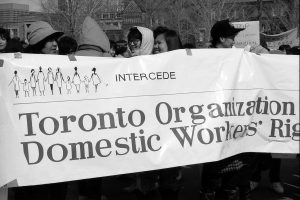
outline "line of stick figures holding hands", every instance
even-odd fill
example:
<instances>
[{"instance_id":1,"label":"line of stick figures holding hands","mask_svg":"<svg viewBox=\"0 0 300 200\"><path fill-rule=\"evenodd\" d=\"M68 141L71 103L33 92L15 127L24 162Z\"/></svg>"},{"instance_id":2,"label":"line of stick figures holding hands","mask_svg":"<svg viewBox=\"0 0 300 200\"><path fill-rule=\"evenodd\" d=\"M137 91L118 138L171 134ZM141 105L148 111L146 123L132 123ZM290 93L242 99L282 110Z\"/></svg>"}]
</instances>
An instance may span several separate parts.
<instances>
[{"instance_id":1,"label":"line of stick figures holding hands","mask_svg":"<svg viewBox=\"0 0 300 200\"><path fill-rule=\"evenodd\" d=\"M74 74L65 78L61 71L62 70L58 67L54 73L51 67L49 67L47 73L45 74L41 66L40 65L37 75L35 69L31 69L31 73L29 79L24 78L24 82L20 79L17 71L14 71L14 75L12 79L9 84L9 86L13 83L16 98L19 98L20 89L22 84L23 91L25 97L29 97L30 91L30 87L32 91L32 97L37 95L36 89L38 88L40 96L45 96L46 85L48 84L50 88L52 96L54 93L54 82L56 82L60 96L62 93L62 89L64 83L66 90L66 94L71 94L73 86L75 86L76 93L80 93L81 84L84 84L85 92L88 93L90 92L90 83L92 83L95 89L95 93L97 93L99 86L102 82L99 76L96 72L96 68L92 68L92 72L91 76L85 75L82 79L78 72L78 68L74 66Z\"/></svg>"}]
</instances>

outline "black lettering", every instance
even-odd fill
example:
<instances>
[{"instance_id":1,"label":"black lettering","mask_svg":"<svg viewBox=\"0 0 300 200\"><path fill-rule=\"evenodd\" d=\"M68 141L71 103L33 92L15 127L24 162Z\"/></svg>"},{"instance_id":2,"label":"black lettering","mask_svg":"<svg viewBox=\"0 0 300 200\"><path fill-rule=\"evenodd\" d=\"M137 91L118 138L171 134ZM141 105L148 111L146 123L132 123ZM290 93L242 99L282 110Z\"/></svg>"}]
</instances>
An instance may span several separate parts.
<instances>
[{"instance_id":1,"label":"black lettering","mask_svg":"<svg viewBox=\"0 0 300 200\"><path fill-rule=\"evenodd\" d=\"M115 142L116 147L121 148L119 149L123 149L127 150L123 153L120 153L117 149L116 151L116 155L126 155L129 151L129 146L127 144L119 142L121 141L119 140L125 140L127 143L127 138L125 137L120 137L122 138L118 138Z\"/></svg>"},{"instance_id":2,"label":"black lettering","mask_svg":"<svg viewBox=\"0 0 300 200\"><path fill-rule=\"evenodd\" d=\"M111 151L110 151L106 154L104 154L100 151L103 149L109 149L111 148L111 144L109 140L105 139L101 139L103 140L99 140L96 144L96 152L99 156L104 157L108 157L111 153ZM101 146L101 144L103 141L106 145L105 146Z\"/></svg>"},{"instance_id":3,"label":"black lettering","mask_svg":"<svg viewBox=\"0 0 300 200\"><path fill-rule=\"evenodd\" d=\"M37 135L33 133L32 119L32 115L36 115L38 119L39 117L39 113L37 112L33 112L35 113L20 113L19 115L19 119L24 115L26 116L27 128L27 130L28 134L24 136L32 136Z\"/></svg>"},{"instance_id":4,"label":"black lettering","mask_svg":"<svg viewBox=\"0 0 300 200\"><path fill-rule=\"evenodd\" d=\"M68 155L68 151L66 147L64 145L60 144L54 144L52 145L48 148L47 153L49 159L54 162L60 162L64 160L67 156ZM60 159L56 160L54 159L53 154L53 149L55 146L60 147L61 147L62 153L62 155Z\"/></svg>"},{"instance_id":5,"label":"black lettering","mask_svg":"<svg viewBox=\"0 0 300 200\"><path fill-rule=\"evenodd\" d=\"M72 156L70 160L76 160L90 158L95 158L95 156L93 154L93 144L89 141L85 141L87 142L69 143L69 144L71 147ZM77 156L77 147L79 147L80 157L79 159ZM88 150L88 157L86 157L86 153L85 153L86 151L85 146L87 146Z\"/></svg>"},{"instance_id":6,"label":"black lettering","mask_svg":"<svg viewBox=\"0 0 300 200\"><path fill-rule=\"evenodd\" d=\"M69 130L68 121L69 119L71 122L75 122L76 121L76 117L73 115L69 115L71 116L63 116L59 117L63 120L63 131L62 129L61 133L71 132L71 130Z\"/></svg>"},{"instance_id":7,"label":"black lettering","mask_svg":"<svg viewBox=\"0 0 300 200\"><path fill-rule=\"evenodd\" d=\"M58 130L59 128L59 124L58 120L57 120L53 117L46 117L42 119L39 123L39 128L42 133L46 135L51 135L55 134ZM47 131L46 133L45 126L45 122L47 119L51 119L49 120L53 122L53 131L48 133Z\"/></svg>"},{"instance_id":8,"label":"black lettering","mask_svg":"<svg viewBox=\"0 0 300 200\"><path fill-rule=\"evenodd\" d=\"M80 117L78 121L78 124L81 130L88 132L94 130L96 126L96 119L93 115L89 114L84 114L81 116ZM89 116L89 119L90 117L92 123L90 128L88 129L84 126L83 119L86 117L84 116Z\"/></svg>"},{"instance_id":9,"label":"black lettering","mask_svg":"<svg viewBox=\"0 0 300 200\"><path fill-rule=\"evenodd\" d=\"M27 162L29 165L38 164L43 158L44 153L43 146L38 142L31 141L29 142L21 142L21 143L23 146L23 151L26 158ZM30 160L29 151L29 145L32 144L36 146L37 150L35 149L35 153L36 152L38 152L38 156L36 161L35 162Z\"/></svg>"}]
</instances>

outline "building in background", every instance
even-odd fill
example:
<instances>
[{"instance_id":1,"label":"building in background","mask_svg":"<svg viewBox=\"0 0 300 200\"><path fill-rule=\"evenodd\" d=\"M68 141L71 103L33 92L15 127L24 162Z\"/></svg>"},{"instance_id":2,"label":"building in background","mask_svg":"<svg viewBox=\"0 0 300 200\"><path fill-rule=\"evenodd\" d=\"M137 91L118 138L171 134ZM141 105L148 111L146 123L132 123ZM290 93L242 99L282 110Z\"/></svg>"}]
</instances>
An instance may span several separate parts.
<instances>
[{"instance_id":1,"label":"building in background","mask_svg":"<svg viewBox=\"0 0 300 200\"><path fill-rule=\"evenodd\" d=\"M269 34L277 34L282 32L299 26L299 0L203 0L199 1L187 0L100 0L96 2L101 2L101 8L90 15L100 24L110 39L116 41L122 39L126 39L126 35L129 28L133 26L144 26L153 29L160 25L169 27L178 31L184 43L192 43L198 46L203 46L210 38L210 29L217 20L228 18L232 21L260 21L261 25L261 32ZM29 2L41 3L40 0L15 0L8 4L9 1L0 0L0 26L9 29L12 37L18 37L22 40L26 39L26 32L27 28L33 21L42 20L48 21L58 30L64 30L73 26L68 26L64 23L60 23L52 24L55 22L50 20L49 15L53 18L57 15L57 20L61 16L55 13L47 14L40 9L30 10ZM63 11L71 0L52 0L57 3L59 11ZM78 37L78 31L80 27L76 25L77 31L74 37ZM84 14L82 14L75 19L84 19ZM211 6L203 8L204 3ZM73 29L69 33L75 33ZM75 21L80 24L80 20Z\"/></svg>"},{"instance_id":2,"label":"building in background","mask_svg":"<svg viewBox=\"0 0 300 200\"><path fill-rule=\"evenodd\" d=\"M17 37L21 39L21 40L25 40L26 38L26 34L28 26L33 22L41 19L42 16L40 12L34 12L29 10L29 5L12 3L2 3L4 4L0 4L0 26L10 31L10 35L13 39L13 37Z\"/></svg>"},{"instance_id":3,"label":"building in background","mask_svg":"<svg viewBox=\"0 0 300 200\"><path fill-rule=\"evenodd\" d=\"M121 14L123 21L123 27L125 32L129 30L131 27L136 26L146 26L145 19L145 11L133 0L129 1L128 0L126 5L125 3L124 9Z\"/></svg>"},{"instance_id":4,"label":"building in background","mask_svg":"<svg viewBox=\"0 0 300 200\"><path fill-rule=\"evenodd\" d=\"M134 0L106 0L102 8L95 15L96 20L102 27L108 36L110 40L116 41L125 39L126 41L126 36L129 29L133 26L145 26L145 12L138 6Z\"/></svg>"},{"instance_id":5,"label":"building in background","mask_svg":"<svg viewBox=\"0 0 300 200\"><path fill-rule=\"evenodd\" d=\"M113 41L117 41L123 39L123 29L122 25L123 21L122 16L122 12L124 9L124 5L122 1L118 0L106 0L103 5L99 12L95 13L95 19L100 25L106 33L108 35L109 39Z\"/></svg>"}]
</instances>

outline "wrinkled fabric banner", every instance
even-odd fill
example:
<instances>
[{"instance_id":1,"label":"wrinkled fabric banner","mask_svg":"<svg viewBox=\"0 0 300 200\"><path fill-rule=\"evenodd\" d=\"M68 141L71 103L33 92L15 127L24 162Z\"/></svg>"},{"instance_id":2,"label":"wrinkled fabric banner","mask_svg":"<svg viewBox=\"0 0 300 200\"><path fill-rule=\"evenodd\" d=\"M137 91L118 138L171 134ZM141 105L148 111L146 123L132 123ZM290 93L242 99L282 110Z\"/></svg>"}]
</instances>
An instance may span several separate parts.
<instances>
[{"instance_id":1,"label":"wrinkled fabric banner","mask_svg":"<svg viewBox=\"0 0 300 200\"><path fill-rule=\"evenodd\" d=\"M278 34L273 35L269 35L262 33L260 35L266 43L269 49L273 50L277 50L281 45L290 45L291 47L300 45L299 44L299 37L298 28L295 28L288 31Z\"/></svg>"},{"instance_id":2,"label":"wrinkled fabric banner","mask_svg":"<svg viewBox=\"0 0 300 200\"><path fill-rule=\"evenodd\" d=\"M0 146L1 172L1 185L15 178L20 186L50 183L144 171L214 161L244 152L299 153L299 57L283 55L257 55L238 49L193 49L191 55L186 55L185 49L157 55L143 56L126 59L106 59L91 57L76 57L77 61L69 61L67 56L40 55L22 54L22 58L15 58L10 54L5 54L3 67L0 67L1 99L1 118L0 141L8 141Z\"/></svg>"}]
</instances>

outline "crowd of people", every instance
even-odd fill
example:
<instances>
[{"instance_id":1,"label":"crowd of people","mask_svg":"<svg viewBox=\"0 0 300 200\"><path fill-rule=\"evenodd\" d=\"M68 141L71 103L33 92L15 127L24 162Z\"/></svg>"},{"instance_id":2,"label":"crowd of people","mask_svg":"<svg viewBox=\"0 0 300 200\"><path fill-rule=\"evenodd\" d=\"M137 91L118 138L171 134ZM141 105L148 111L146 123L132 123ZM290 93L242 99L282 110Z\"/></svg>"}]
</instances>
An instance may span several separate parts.
<instances>
[{"instance_id":1,"label":"crowd of people","mask_svg":"<svg viewBox=\"0 0 300 200\"><path fill-rule=\"evenodd\" d=\"M80 38L78 41L60 31L54 30L49 23L42 21L35 22L30 25L28 31L28 43L22 42L16 38L11 39L7 30L0 28L0 53L21 52L35 54L54 54L65 55L72 54L76 56L91 56L104 57L127 58L144 55L157 54L184 48L195 48L195 44L182 44L179 34L174 30L161 26L151 31L149 28L137 26L130 28L126 40L114 41L110 41L106 34L96 21L87 16L83 23ZM262 170L270 169L270 180L274 191L278 193L283 193L284 189L280 181L280 159L274 159L269 154L243 153L219 161L203 164L203 168L200 192L202 200L212 200L216 199L235 200L251 200L251 191L257 187L260 180L260 174ZM172 168L139 173L129 176L136 181L126 189L131 192L135 192L137 199L156 199L158 192L161 200L176 200L181 189L182 169L181 167ZM51 184L16 188L12 190L16 199L21 195L23 199L32 199L31 195L40 193L36 191L43 191L43 196L39 199L51 199L59 200L65 199L69 182ZM244 29L235 28L228 20L222 20L215 23L211 30L211 39L210 48L233 48L235 36ZM102 178L95 178L72 182L78 186L78 196L84 196L88 199L104 199L101 190ZM285 45L281 46L277 51L270 51L264 44L250 49L255 53L299 54L300 46L292 47Z\"/></svg>"},{"instance_id":2,"label":"crowd of people","mask_svg":"<svg viewBox=\"0 0 300 200\"><path fill-rule=\"evenodd\" d=\"M143 27L133 27L130 29L126 39L115 41L109 40L106 34L93 18L87 17L83 23L79 41L59 31L54 30L48 22L40 21L31 24L27 33L27 40L21 40L17 37L11 38L8 30L0 27L0 53L11 53L15 52L64 55L73 54L80 56L88 55L93 56L123 58L127 58L140 55L147 55L161 53L177 49L192 48L196 48L196 44L188 43L182 44L178 33L174 30L160 26L153 30ZM234 38L241 29L231 29L229 20L221 20L214 25L211 30L211 40L207 48L230 48L234 46ZM251 52L258 53L285 54L290 54L299 55L299 46L292 47L286 44L281 45L277 50L270 50L263 40L260 45L251 48ZM180 45L176 46L178 42Z\"/></svg>"}]
</instances>

